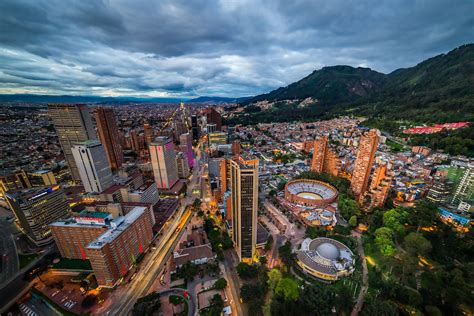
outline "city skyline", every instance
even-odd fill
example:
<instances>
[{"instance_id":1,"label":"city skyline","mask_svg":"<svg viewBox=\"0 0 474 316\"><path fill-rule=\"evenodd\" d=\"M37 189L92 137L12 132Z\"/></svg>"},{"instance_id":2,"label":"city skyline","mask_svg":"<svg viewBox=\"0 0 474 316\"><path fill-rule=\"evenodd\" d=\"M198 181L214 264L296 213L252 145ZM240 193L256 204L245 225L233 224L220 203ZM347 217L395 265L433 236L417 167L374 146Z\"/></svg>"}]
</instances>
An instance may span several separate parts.
<instances>
[{"instance_id":1,"label":"city skyline","mask_svg":"<svg viewBox=\"0 0 474 316\"><path fill-rule=\"evenodd\" d=\"M0 223L0 315L101 315L274 316L327 315L473 315L474 205L474 29L474 1L422 0L417 1L271 0L238 1L134 0L61 1L57 0L5 0L0 2Z\"/></svg>"}]
</instances>

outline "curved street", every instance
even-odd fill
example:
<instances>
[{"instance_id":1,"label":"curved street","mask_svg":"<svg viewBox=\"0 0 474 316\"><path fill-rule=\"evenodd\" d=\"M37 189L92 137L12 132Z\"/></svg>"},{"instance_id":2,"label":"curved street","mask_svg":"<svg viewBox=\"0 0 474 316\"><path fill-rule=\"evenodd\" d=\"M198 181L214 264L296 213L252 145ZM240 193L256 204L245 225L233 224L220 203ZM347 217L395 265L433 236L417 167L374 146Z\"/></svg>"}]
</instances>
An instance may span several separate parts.
<instances>
[{"instance_id":1,"label":"curved street","mask_svg":"<svg viewBox=\"0 0 474 316\"><path fill-rule=\"evenodd\" d=\"M163 296L175 295L180 296L187 300L189 309L188 310L188 316L194 316L196 312L196 303L194 299L193 295L187 295L187 297L183 294L187 291L186 290L181 288L170 288L169 290L165 290L157 293L161 294L160 295L160 297Z\"/></svg>"},{"instance_id":2,"label":"curved street","mask_svg":"<svg viewBox=\"0 0 474 316\"><path fill-rule=\"evenodd\" d=\"M362 309L368 288L368 271L366 259L361 239L361 235L356 232L352 232L352 236L357 238L358 246L357 248L359 257L362 261L362 286L358 296L356 304L355 304L351 313L351 316L355 316L359 314Z\"/></svg>"}]
</instances>

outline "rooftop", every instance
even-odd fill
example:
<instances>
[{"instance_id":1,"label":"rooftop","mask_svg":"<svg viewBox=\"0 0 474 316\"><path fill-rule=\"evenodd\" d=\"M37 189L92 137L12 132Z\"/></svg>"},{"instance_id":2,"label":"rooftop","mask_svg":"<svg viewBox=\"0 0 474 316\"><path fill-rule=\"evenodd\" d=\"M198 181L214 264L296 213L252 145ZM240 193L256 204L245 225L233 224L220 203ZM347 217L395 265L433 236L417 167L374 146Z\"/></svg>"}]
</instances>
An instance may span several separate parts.
<instances>
[{"instance_id":1,"label":"rooftop","mask_svg":"<svg viewBox=\"0 0 474 316\"><path fill-rule=\"evenodd\" d=\"M13 192L8 192L7 195L11 198L18 200L21 203L35 199L57 190L61 187L58 185L55 186L51 187L40 187L24 189L19 191Z\"/></svg>"},{"instance_id":2,"label":"rooftop","mask_svg":"<svg viewBox=\"0 0 474 316\"><path fill-rule=\"evenodd\" d=\"M146 207L134 207L126 216L117 218L114 222L117 226L105 232L87 246L87 248L91 248L98 249L102 248L104 245L113 241L135 222L147 209Z\"/></svg>"}]
</instances>

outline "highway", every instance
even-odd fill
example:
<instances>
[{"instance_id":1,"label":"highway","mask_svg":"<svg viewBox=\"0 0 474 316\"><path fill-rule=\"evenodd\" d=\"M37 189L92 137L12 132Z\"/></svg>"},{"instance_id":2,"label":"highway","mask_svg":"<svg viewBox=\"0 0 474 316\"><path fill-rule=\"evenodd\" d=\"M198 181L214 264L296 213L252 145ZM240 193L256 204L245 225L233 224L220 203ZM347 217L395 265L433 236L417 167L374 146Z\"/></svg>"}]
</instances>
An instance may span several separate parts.
<instances>
[{"instance_id":1,"label":"highway","mask_svg":"<svg viewBox=\"0 0 474 316\"><path fill-rule=\"evenodd\" d=\"M10 232L7 226L10 223L0 223L0 256L1 254L0 263L0 285L2 285L15 276L19 269L19 262L14 237Z\"/></svg>"},{"instance_id":2,"label":"highway","mask_svg":"<svg viewBox=\"0 0 474 316\"><path fill-rule=\"evenodd\" d=\"M130 283L121 285L108 299L112 301L103 308L97 309L93 314L100 315L128 315L130 314L137 299L145 295L161 272L165 264L185 231L185 227L189 222L193 215L188 206L194 202L195 197L192 193L195 187L200 185L202 170L199 160L199 153L197 163L193 170L193 174L190 182L187 188L187 196L182 200L181 205L174 219L165 232L162 237L157 240L157 249L151 251L145 258L141 264L140 268L135 277Z\"/></svg>"}]
</instances>

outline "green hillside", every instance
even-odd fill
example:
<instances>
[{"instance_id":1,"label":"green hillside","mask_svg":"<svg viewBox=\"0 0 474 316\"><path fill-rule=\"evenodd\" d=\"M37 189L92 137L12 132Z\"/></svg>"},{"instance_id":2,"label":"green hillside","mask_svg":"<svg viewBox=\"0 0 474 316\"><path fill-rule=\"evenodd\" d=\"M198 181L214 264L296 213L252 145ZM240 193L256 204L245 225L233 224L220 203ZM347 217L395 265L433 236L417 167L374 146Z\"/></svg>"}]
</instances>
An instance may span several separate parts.
<instances>
[{"instance_id":1,"label":"green hillside","mask_svg":"<svg viewBox=\"0 0 474 316\"><path fill-rule=\"evenodd\" d=\"M348 66L325 67L312 73L299 81L265 94L248 99L240 104L251 107L244 120L254 122L254 117L265 121L269 121L264 113L260 113L251 106L257 102L265 100L272 102L277 102L276 108L268 110L268 116L272 118L291 120L297 117L301 116L307 119L315 119L333 115L350 114L401 120L405 119L412 122L435 123L466 120L474 122L474 44L468 44L455 49L448 53L431 58L411 68L399 69L387 75L365 68L356 68ZM309 97L314 98L314 103L306 107L297 107L298 102ZM294 100L294 107L282 106L278 107L278 101L284 101L285 106L289 104L286 100ZM287 115L289 110L298 112Z\"/></svg>"}]
</instances>

